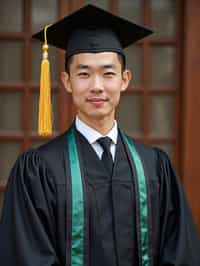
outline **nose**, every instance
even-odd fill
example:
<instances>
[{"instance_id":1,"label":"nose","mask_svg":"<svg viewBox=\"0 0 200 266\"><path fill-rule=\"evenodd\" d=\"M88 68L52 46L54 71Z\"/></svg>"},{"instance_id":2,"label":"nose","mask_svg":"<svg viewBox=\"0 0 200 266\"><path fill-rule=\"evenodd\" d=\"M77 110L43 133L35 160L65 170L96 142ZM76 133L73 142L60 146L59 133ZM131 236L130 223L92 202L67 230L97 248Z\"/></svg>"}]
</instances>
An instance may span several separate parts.
<instances>
[{"instance_id":1,"label":"nose","mask_svg":"<svg viewBox=\"0 0 200 266\"><path fill-rule=\"evenodd\" d=\"M96 92L96 93L98 92L99 93L103 91L103 83L101 77L99 75L95 75L92 80L91 88L90 86L92 92Z\"/></svg>"}]
</instances>

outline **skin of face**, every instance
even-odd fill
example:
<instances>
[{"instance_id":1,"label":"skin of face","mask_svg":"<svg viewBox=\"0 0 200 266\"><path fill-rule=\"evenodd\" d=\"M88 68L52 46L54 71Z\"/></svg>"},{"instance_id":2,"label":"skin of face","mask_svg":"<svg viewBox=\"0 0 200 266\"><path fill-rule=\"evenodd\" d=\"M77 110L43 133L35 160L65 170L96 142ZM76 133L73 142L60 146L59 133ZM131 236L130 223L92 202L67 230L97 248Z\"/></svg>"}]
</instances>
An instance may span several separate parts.
<instances>
[{"instance_id":1,"label":"skin of face","mask_svg":"<svg viewBox=\"0 0 200 266\"><path fill-rule=\"evenodd\" d=\"M116 108L119 102L121 93L127 89L131 76L131 71L125 70L122 74L121 64L117 54L113 52L102 52L98 53L82 53L74 55L70 67L70 74L63 72L61 74L61 79L67 92L72 94L72 98L78 114L79 118L87 124L92 127L103 133L107 133L112 128L114 121Z\"/></svg>"}]
</instances>

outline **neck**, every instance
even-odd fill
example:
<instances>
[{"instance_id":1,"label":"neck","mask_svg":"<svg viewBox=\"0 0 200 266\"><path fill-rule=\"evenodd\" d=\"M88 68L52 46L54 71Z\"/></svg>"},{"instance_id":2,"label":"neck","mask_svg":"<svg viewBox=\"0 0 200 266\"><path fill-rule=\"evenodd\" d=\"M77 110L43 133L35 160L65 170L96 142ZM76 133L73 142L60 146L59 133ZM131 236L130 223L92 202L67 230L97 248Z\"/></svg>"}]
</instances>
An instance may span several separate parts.
<instances>
[{"instance_id":1,"label":"neck","mask_svg":"<svg viewBox=\"0 0 200 266\"><path fill-rule=\"evenodd\" d=\"M97 131L103 135L105 135L113 128L114 124L114 117L110 118L96 119L87 119L84 117L82 117L79 113L78 115L79 119L81 120L89 126Z\"/></svg>"}]
</instances>

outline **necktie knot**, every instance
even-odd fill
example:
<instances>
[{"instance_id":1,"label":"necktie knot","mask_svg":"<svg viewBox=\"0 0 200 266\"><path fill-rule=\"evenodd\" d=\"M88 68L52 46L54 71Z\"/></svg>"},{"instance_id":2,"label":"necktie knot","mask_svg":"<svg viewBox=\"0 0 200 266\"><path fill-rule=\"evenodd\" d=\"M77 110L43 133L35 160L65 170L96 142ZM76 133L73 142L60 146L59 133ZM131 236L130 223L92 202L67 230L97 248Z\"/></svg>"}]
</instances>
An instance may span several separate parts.
<instances>
[{"instance_id":1,"label":"necktie knot","mask_svg":"<svg viewBox=\"0 0 200 266\"><path fill-rule=\"evenodd\" d=\"M110 147L112 140L108 137L102 137L98 139L98 143L102 146L103 150L107 152L110 152Z\"/></svg>"}]
</instances>

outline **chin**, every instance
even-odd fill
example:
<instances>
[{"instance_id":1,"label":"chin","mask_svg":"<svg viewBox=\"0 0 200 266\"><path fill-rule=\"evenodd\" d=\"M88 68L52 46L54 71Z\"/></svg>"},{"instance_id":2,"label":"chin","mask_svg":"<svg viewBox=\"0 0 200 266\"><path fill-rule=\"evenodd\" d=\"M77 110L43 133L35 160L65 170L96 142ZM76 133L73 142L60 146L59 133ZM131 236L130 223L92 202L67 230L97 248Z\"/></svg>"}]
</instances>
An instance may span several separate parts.
<instances>
[{"instance_id":1,"label":"chin","mask_svg":"<svg viewBox=\"0 0 200 266\"><path fill-rule=\"evenodd\" d=\"M114 111L112 110L108 111L107 109L107 111L102 109L103 110L98 109L100 110L88 110L85 112L81 112L79 113L80 117L84 118L88 120L102 120L107 118L111 118L113 117L114 119Z\"/></svg>"},{"instance_id":2,"label":"chin","mask_svg":"<svg viewBox=\"0 0 200 266\"><path fill-rule=\"evenodd\" d=\"M91 112L89 116L92 118L90 119L101 120L108 118L114 117L112 113L105 113L101 112L98 112L91 114Z\"/></svg>"},{"instance_id":3,"label":"chin","mask_svg":"<svg viewBox=\"0 0 200 266\"><path fill-rule=\"evenodd\" d=\"M90 112L90 113L85 114L81 117L84 117L88 120L100 120L104 119L107 115L100 113L94 113Z\"/></svg>"}]
</instances>

